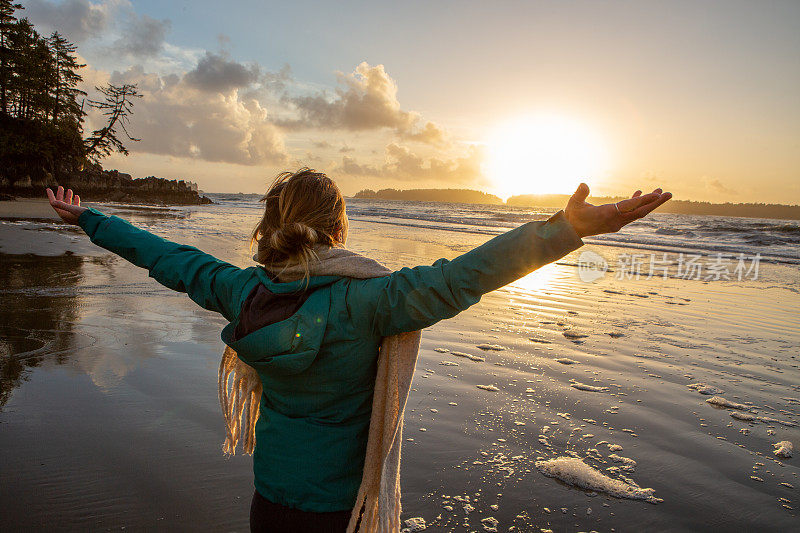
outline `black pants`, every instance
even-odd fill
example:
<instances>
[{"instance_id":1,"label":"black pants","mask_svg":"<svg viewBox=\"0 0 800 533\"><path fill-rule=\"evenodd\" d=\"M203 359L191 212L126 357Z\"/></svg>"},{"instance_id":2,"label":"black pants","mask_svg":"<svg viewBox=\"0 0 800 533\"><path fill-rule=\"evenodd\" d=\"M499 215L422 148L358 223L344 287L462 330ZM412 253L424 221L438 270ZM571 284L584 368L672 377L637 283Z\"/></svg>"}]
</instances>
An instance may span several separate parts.
<instances>
[{"instance_id":1,"label":"black pants","mask_svg":"<svg viewBox=\"0 0 800 533\"><path fill-rule=\"evenodd\" d=\"M351 514L351 510L318 513L302 511L271 502L255 491L251 504L250 517L250 525L251 533L345 533Z\"/></svg>"}]
</instances>

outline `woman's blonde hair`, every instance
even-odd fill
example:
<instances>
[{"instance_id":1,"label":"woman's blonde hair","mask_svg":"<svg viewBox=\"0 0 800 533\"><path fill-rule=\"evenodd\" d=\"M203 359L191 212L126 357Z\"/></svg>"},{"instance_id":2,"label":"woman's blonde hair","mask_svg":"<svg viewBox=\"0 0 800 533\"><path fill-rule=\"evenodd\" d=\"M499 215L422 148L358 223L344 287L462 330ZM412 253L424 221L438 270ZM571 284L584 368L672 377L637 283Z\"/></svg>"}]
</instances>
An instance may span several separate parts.
<instances>
[{"instance_id":1,"label":"woman's blonde hair","mask_svg":"<svg viewBox=\"0 0 800 533\"><path fill-rule=\"evenodd\" d=\"M260 263L267 265L297 263L302 264L308 274L308 265L315 257L314 248L319 245L334 246L346 243L348 224L344 197L332 179L323 173L305 167L295 172L284 172L278 175L260 201L265 203L265 213L251 235L251 248L256 247L255 259Z\"/></svg>"}]
</instances>

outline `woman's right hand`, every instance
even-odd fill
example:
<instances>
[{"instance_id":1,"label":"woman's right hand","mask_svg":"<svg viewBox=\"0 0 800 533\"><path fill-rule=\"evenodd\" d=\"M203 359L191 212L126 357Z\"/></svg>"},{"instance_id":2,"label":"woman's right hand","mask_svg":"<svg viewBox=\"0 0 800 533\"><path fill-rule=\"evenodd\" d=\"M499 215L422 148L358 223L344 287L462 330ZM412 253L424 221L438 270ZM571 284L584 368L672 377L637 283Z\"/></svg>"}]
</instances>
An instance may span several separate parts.
<instances>
[{"instance_id":1,"label":"woman's right hand","mask_svg":"<svg viewBox=\"0 0 800 533\"><path fill-rule=\"evenodd\" d=\"M630 199L620 201L615 204L608 204L597 206L585 202L589 194L589 187L582 182L570 199L564 211L567 219L572 225L579 237L615 232L630 223L645 216L671 198L672 194L668 192L664 192L659 188L648 194L642 195L640 191L636 191Z\"/></svg>"},{"instance_id":2,"label":"woman's right hand","mask_svg":"<svg viewBox=\"0 0 800 533\"><path fill-rule=\"evenodd\" d=\"M77 225L79 216L88 209L80 205L80 197L77 195L73 195L73 191L69 189L65 192L63 187L59 186L55 195L50 188L46 189L47 194L50 204L62 220L68 224Z\"/></svg>"}]
</instances>

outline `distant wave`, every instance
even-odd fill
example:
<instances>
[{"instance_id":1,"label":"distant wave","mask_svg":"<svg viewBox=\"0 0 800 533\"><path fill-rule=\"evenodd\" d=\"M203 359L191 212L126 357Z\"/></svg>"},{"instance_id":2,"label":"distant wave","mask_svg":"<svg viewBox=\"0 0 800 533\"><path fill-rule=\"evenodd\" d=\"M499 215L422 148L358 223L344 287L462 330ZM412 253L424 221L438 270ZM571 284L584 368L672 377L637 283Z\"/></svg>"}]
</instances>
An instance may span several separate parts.
<instances>
[{"instance_id":1,"label":"distant wave","mask_svg":"<svg viewBox=\"0 0 800 533\"><path fill-rule=\"evenodd\" d=\"M686 229L675 228L665 227L660 227L655 230L655 233L661 235L672 235L693 236L696 234L690 230Z\"/></svg>"}]
</instances>

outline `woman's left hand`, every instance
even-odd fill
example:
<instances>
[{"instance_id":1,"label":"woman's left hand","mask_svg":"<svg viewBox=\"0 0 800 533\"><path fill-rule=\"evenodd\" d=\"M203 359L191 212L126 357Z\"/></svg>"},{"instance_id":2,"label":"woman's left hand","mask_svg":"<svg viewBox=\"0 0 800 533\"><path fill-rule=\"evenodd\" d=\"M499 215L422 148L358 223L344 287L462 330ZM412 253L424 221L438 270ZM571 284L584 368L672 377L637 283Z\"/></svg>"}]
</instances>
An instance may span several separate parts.
<instances>
[{"instance_id":1,"label":"woman's left hand","mask_svg":"<svg viewBox=\"0 0 800 533\"><path fill-rule=\"evenodd\" d=\"M79 216L88 209L80 205L80 197L77 195L73 195L73 191L69 189L65 192L63 187L59 186L55 195L50 188L46 189L47 194L50 204L63 221L69 224L77 225Z\"/></svg>"},{"instance_id":2,"label":"woman's left hand","mask_svg":"<svg viewBox=\"0 0 800 533\"><path fill-rule=\"evenodd\" d=\"M615 203L597 206L590 204L585 201L589 194L589 187L582 182L565 207L565 216L572 225L579 237L615 232L630 223L645 216L671 198L672 194L668 192L664 192L659 188L643 196L640 191L636 191L631 198Z\"/></svg>"}]
</instances>

